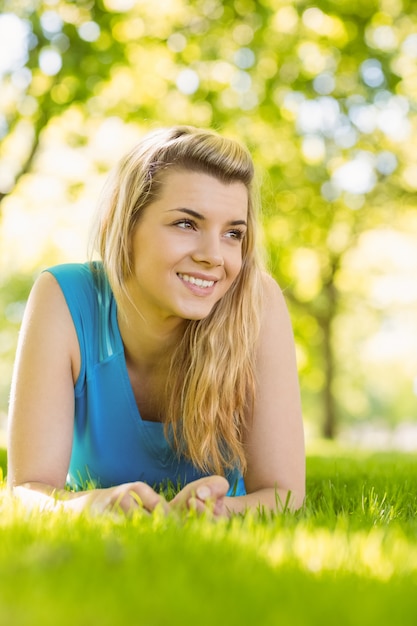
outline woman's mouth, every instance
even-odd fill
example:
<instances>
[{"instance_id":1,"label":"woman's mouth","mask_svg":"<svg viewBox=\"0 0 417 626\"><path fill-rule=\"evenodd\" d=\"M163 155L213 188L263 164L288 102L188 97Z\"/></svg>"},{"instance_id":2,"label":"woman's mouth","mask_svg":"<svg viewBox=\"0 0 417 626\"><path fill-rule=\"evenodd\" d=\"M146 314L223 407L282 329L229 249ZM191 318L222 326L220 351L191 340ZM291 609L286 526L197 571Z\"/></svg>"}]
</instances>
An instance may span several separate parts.
<instances>
[{"instance_id":1,"label":"woman's mouth","mask_svg":"<svg viewBox=\"0 0 417 626\"><path fill-rule=\"evenodd\" d=\"M214 280L207 280L199 278L194 277L186 274L178 273L179 278L185 282L190 283L200 288L208 288L213 287L213 286L215 282Z\"/></svg>"}]
</instances>

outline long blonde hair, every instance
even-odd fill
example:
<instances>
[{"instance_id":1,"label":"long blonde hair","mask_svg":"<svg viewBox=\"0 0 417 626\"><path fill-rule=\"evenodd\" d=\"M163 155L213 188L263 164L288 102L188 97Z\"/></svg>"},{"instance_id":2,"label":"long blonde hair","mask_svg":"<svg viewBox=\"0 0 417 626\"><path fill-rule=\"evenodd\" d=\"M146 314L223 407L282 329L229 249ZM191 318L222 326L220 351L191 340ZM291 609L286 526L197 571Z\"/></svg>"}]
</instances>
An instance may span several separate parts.
<instances>
[{"instance_id":1,"label":"long blonde hair","mask_svg":"<svg viewBox=\"0 0 417 626\"><path fill-rule=\"evenodd\" d=\"M226 183L242 182L248 190L248 227L242 246L242 267L232 286L204 319L187 321L184 333L172 356L167 380L165 408L165 431L175 448L203 472L224 474L226 469L238 468L244 473L246 465L243 437L254 401L256 344L259 331L262 286L260 261L257 243L258 202L253 183L254 171L253 163L248 151L237 142L210 131L187 126L179 126L150 132L119 164L110 176L102 194L94 236L95 245L100 255L118 305L128 296L126 283L132 272L131 236L145 208L157 198L163 183L158 175L169 167L207 173Z\"/></svg>"}]
</instances>

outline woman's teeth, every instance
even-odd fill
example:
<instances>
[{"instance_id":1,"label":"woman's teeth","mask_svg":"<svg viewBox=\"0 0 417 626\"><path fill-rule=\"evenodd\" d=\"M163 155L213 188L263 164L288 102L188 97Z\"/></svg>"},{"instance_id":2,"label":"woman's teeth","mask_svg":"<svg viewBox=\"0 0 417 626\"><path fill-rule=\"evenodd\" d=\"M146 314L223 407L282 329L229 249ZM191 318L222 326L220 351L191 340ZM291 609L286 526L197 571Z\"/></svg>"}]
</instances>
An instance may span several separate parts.
<instances>
[{"instance_id":1,"label":"woman's teeth","mask_svg":"<svg viewBox=\"0 0 417 626\"><path fill-rule=\"evenodd\" d=\"M178 276L185 282L189 282L199 287L204 288L210 287L214 285L214 281L204 280L199 278L195 278L191 276L179 273Z\"/></svg>"}]
</instances>

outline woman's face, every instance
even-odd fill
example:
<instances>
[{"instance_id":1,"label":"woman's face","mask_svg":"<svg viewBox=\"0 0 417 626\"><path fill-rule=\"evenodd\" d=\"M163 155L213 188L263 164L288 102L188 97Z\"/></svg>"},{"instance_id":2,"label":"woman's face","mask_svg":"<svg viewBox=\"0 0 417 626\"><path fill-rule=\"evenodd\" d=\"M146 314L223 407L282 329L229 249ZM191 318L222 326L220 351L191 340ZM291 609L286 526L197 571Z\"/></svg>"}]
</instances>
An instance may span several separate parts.
<instances>
[{"instance_id":1,"label":"woman's face","mask_svg":"<svg viewBox=\"0 0 417 626\"><path fill-rule=\"evenodd\" d=\"M147 319L154 318L161 320L203 319L228 290L239 273L242 265L242 243L247 227L248 193L244 184L240 182L226 184L207 174L178 169L166 172L161 176L162 186L159 197L146 208L132 235L133 275L127 285L138 308Z\"/></svg>"}]
</instances>

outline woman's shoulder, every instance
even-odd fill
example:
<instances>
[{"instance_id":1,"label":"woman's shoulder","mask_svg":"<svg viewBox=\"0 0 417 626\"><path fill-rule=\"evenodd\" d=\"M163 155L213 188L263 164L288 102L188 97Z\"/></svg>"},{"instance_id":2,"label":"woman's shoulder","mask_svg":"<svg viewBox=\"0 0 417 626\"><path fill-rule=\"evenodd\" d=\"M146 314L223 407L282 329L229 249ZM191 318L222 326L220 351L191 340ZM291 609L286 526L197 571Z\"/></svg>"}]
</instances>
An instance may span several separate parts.
<instances>
[{"instance_id":1,"label":"woman's shoulder","mask_svg":"<svg viewBox=\"0 0 417 626\"><path fill-rule=\"evenodd\" d=\"M84 263L68 263L60 264L48 267L42 271L52 274L58 282L78 282L76 283L84 282L93 283L96 279L96 277L104 275L104 270L102 264L98 262L86 262Z\"/></svg>"},{"instance_id":2,"label":"woman's shoulder","mask_svg":"<svg viewBox=\"0 0 417 626\"><path fill-rule=\"evenodd\" d=\"M38 283L49 283L49 289L53 290L57 285L64 296L68 306L73 316L98 309L111 307L112 297L112 293L105 272L101 263L97 262L92 263L69 263L52 266L45 269L38 278ZM48 284L43 287L48 290Z\"/></svg>"},{"instance_id":3,"label":"woman's shoulder","mask_svg":"<svg viewBox=\"0 0 417 626\"><path fill-rule=\"evenodd\" d=\"M73 296L78 298L82 295L88 298L89 296L96 298L98 294L106 293L110 295L110 290L108 282L103 266L100 262L87 262L85 263L66 263L46 268L43 273L52 275L59 285L64 293L70 297Z\"/></svg>"},{"instance_id":4,"label":"woman's shoulder","mask_svg":"<svg viewBox=\"0 0 417 626\"><path fill-rule=\"evenodd\" d=\"M262 292L264 300L264 303L273 302L284 302L284 296L283 291L278 283L274 277L270 273L266 271L262 271L261 276Z\"/></svg>"},{"instance_id":5,"label":"woman's shoulder","mask_svg":"<svg viewBox=\"0 0 417 626\"><path fill-rule=\"evenodd\" d=\"M265 272L262 276L262 303L261 326L261 334L268 336L272 329L279 329L292 335L292 326L285 292L271 274Z\"/></svg>"},{"instance_id":6,"label":"woman's shoulder","mask_svg":"<svg viewBox=\"0 0 417 626\"><path fill-rule=\"evenodd\" d=\"M43 293L52 300L62 301L62 295L69 311L75 328L83 357L93 364L118 350L120 346L117 342L117 319L115 313L114 298L105 272L101 263L71 263L53 266L45 270L37 280L43 284ZM61 291L61 297L57 293Z\"/></svg>"}]
</instances>

